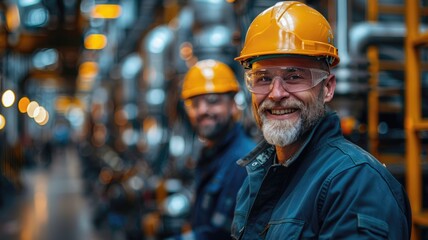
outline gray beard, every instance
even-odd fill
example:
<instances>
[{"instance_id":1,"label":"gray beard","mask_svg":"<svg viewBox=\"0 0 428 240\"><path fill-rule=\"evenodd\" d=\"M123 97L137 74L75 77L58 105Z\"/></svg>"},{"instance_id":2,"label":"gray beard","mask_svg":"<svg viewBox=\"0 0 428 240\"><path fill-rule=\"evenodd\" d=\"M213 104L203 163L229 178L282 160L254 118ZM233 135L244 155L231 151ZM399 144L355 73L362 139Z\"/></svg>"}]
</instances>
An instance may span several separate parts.
<instances>
[{"instance_id":1,"label":"gray beard","mask_svg":"<svg viewBox=\"0 0 428 240\"><path fill-rule=\"evenodd\" d=\"M302 133L302 121L300 118L294 125L291 121L285 120L267 120L262 118L263 125L262 130L264 137L268 143L272 144L276 146L285 147L283 146L289 145L294 142L299 138Z\"/></svg>"},{"instance_id":2,"label":"gray beard","mask_svg":"<svg viewBox=\"0 0 428 240\"><path fill-rule=\"evenodd\" d=\"M284 101L280 103L283 106L293 106L299 108L301 112L301 115L297 122L293 122L288 120L270 120L266 118L264 110L268 107L272 107L276 104L269 101L263 102L258 111L262 124L261 130L262 130L265 140L272 145L283 147L291 144L298 140L299 138L316 124L320 118L325 115L325 109L322 98L322 91L318 98L313 103L308 106L299 101L291 100L287 103Z\"/></svg>"}]
</instances>

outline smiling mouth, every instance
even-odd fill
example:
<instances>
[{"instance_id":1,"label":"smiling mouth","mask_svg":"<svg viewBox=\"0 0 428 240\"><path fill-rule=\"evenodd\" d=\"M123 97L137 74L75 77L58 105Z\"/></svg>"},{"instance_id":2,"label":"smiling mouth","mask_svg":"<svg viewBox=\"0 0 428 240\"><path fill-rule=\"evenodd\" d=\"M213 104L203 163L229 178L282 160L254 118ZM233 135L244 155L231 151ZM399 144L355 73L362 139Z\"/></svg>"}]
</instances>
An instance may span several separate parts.
<instances>
[{"instance_id":1,"label":"smiling mouth","mask_svg":"<svg viewBox=\"0 0 428 240\"><path fill-rule=\"evenodd\" d=\"M273 115L281 115L290 114L295 112L299 109L291 108L293 109L271 109L269 112Z\"/></svg>"}]
</instances>

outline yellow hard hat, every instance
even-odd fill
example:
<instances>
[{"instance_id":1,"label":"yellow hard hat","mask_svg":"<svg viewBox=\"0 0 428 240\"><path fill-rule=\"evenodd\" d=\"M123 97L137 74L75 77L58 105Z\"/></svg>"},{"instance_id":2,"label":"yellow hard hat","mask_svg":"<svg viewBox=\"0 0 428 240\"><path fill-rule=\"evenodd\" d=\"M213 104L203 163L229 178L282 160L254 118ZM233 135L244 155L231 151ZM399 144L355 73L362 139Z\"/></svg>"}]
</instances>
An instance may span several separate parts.
<instances>
[{"instance_id":1,"label":"yellow hard hat","mask_svg":"<svg viewBox=\"0 0 428 240\"><path fill-rule=\"evenodd\" d=\"M326 58L330 66L336 66L339 62L338 50L333 45L334 38L330 25L321 13L303 3L294 1L279 2L264 11L257 16L250 25L246 35L245 43L239 57L234 58L247 68L251 67L251 63L264 58L279 56L286 54L327 57Z\"/></svg>"},{"instance_id":2,"label":"yellow hard hat","mask_svg":"<svg viewBox=\"0 0 428 240\"><path fill-rule=\"evenodd\" d=\"M234 73L231 68L227 65L219 61L209 59L200 61L190 68L184 78L181 95L182 99L187 99L198 95L210 93L214 93L239 92L239 85Z\"/></svg>"}]
</instances>

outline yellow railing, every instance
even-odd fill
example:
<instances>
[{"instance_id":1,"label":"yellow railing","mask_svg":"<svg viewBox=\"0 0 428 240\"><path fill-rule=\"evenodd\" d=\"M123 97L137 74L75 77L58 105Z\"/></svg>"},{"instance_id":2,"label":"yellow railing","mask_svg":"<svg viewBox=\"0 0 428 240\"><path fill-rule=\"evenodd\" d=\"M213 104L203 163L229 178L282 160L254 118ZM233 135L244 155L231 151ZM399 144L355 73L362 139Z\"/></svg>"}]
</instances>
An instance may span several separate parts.
<instances>
[{"instance_id":1,"label":"yellow railing","mask_svg":"<svg viewBox=\"0 0 428 240\"><path fill-rule=\"evenodd\" d=\"M420 22L420 11L421 7L418 0L406 0L405 9L407 36L405 42L406 61L405 66L405 109L406 153L406 188L408 193L413 214L413 219L412 240L419 240L421 236L420 231L420 226L428 227L428 212L422 208L422 170L421 141L419 133L428 129L428 120L422 118L421 108L422 104L421 85L421 74L422 66L419 52L421 47L428 44L428 34L419 32Z\"/></svg>"}]
</instances>

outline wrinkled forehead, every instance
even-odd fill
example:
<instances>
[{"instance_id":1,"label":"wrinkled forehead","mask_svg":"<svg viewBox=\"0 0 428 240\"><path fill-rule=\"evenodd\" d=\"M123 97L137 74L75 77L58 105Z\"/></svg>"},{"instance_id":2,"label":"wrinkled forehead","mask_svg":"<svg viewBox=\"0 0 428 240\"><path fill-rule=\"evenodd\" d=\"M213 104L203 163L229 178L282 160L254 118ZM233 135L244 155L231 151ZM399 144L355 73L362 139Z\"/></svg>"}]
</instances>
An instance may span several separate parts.
<instances>
[{"instance_id":1,"label":"wrinkled forehead","mask_svg":"<svg viewBox=\"0 0 428 240\"><path fill-rule=\"evenodd\" d=\"M298 67L313 68L318 69L325 70L329 72L330 70L326 61L323 59L312 57L303 57L294 56L290 57L286 57L270 58L257 61L252 64L252 69L255 70L270 67Z\"/></svg>"}]
</instances>

